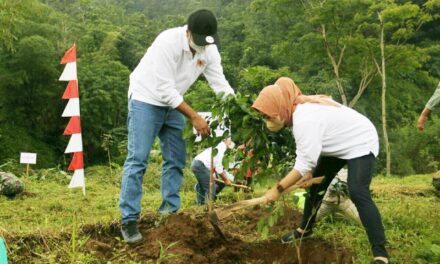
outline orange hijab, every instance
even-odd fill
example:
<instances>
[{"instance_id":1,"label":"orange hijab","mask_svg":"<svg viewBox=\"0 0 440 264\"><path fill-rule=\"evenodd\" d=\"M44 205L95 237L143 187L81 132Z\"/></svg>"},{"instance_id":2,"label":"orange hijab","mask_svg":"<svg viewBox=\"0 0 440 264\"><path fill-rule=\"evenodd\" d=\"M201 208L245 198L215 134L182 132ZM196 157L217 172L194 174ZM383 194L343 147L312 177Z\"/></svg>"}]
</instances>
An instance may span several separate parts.
<instances>
[{"instance_id":1,"label":"orange hijab","mask_svg":"<svg viewBox=\"0 0 440 264\"><path fill-rule=\"evenodd\" d=\"M298 97L302 94L300 90L296 85L293 80L287 77L281 77L276 81L274 85L270 85L264 88L260 93L252 106L255 109L266 115L271 118L275 118L278 116L285 121L285 124L290 127L292 126L292 115L295 110L298 103Z\"/></svg>"}]
</instances>

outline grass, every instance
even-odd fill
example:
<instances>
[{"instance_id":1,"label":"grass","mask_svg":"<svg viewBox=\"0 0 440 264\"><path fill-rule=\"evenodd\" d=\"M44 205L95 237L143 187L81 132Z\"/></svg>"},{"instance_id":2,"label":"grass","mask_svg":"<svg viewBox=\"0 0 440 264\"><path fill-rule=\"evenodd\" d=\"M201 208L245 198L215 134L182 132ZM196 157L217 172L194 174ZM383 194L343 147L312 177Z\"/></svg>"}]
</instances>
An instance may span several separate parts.
<instances>
[{"instance_id":1,"label":"grass","mask_svg":"<svg viewBox=\"0 0 440 264\"><path fill-rule=\"evenodd\" d=\"M388 242L387 247L394 263L434 263L432 256L418 256L425 250L431 246L440 242L440 232L437 227L440 227L440 213L439 198L435 193L431 183L432 175L415 175L402 178L398 177L377 177L373 179L372 189L375 201L381 213L386 235ZM370 247L365 232L361 226L343 221L328 218L319 223L316 234L322 236L330 241L335 240L351 247L357 255L357 259L356 263L370 263Z\"/></svg>"},{"instance_id":2,"label":"grass","mask_svg":"<svg viewBox=\"0 0 440 264\"><path fill-rule=\"evenodd\" d=\"M24 247L31 247L33 254L32 260L36 263L55 263L68 262L74 259L76 263L101 263L94 256L83 253L82 249L88 238L77 233L76 229L86 224L95 224L106 225L119 221L119 210L118 206L121 169L115 168L111 177L107 167L97 166L86 170L87 197L83 197L81 189L67 189L68 180L64 174L54 171L33 172L30 177L23 179L26 185L26 193L12 200L0 196L0 236L14 241L7 244L11 260L26 260L26 256L20 255ZM415 175L402 178L398 177L374 177L372 185L373 195L382 216L387 238L389 242L388 247L394 263L434 263L440 259L440 234L440 215L439 196L435 194L431 185L431 175ZM336 241L352 249L356 254L355 263L371 263L370 247L365 232L362 227L346 220L337 220L327 217L318 223L315 234L329 241ZM158 164L151 164L144 182L144 192L142 202L142 212L157 211L161 201L159 189L160 181L160 169ZM197 210L194 203L195 195L193 191L195 180L189 170L185 169L184 183L182 189L182 210ZM220 204L243 198L241 194L233 193L231 189L225 189L220 198ZM69 234L70 240L66 243L61 241L60 234ZM257 185L256 195L262 194L267 188ZM30 236L40 243L33 244L26 241ZM288 201L294 203L290 195ZM60 259L59 254L66 256Z\"/></svg>"},{"instance_id":3,"label":"grass","mask_svg":"<svg viewBox=\"0 0 440 264\"><path fill-rule=\"evenodd\" d=\"M170 253L169 250L173 247L178 244L178 242L174 242L169 244L168 246L164 246L159 240L158 242L160 245L160 252L159 257L156 262L156 264L160 264L166 261L167 260L175 258L178 258L179 256L178 254Z\"/></svg>"}]
</instances>

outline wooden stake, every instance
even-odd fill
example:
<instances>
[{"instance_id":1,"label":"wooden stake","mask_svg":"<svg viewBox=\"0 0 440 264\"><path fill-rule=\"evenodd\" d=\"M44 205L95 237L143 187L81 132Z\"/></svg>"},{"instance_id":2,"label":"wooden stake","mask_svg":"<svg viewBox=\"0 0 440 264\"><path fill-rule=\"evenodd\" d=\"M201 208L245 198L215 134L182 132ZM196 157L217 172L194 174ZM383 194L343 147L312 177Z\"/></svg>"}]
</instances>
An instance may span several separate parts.
<instances>
[{"instance_id":1,"label":"wooden stake","mask_svg":"<svg viewBox=\"0 0 440 264\"><path fill-rule=\"evenodd\" d=\"M29 176L30 164L27 164L26 169L26 175L28 179Z\"/></svg>"},{"instance_id":2,"label":"wooden stake","mask_svg":"<svg viewBox=\"0 0 440 264\"><path fill-rule=\"evenodd\" d=\"M213 149L211 146L211 158L210 175L209 193L208 202L208 211L211 212L213 207L213 198L212 200L213 194L213 186L214 182L213 169L214 165L213 164ZM206 197L205 198L206 200Z\"/></svg>"}]
</instances>

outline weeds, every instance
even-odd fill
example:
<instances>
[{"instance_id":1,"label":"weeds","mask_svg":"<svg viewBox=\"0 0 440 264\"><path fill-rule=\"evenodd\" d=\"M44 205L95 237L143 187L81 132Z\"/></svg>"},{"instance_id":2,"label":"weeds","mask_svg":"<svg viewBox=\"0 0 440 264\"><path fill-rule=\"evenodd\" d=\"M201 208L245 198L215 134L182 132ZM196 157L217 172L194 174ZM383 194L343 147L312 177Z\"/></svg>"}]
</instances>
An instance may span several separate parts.
<instances>
[{"instance_id":1,"label":"weeds","mask_svg":"<svg viewBox=\"0 0 440 264\"><path fill-rule=\"evenodd\" d=\"M78 225L78 221L77 212L74 213L72 228L71 239L71 249L70 253L71 257L71 262L74 264L77 258L77 243Z\"/></svg>"},{"instance_id":2,"label":"weeds","mask_svg":"<svg viewBox=\"0 0 440 264\"><path fill-rule=\"evenodd\" d=\"M179 256L179 254L169 253L171 252L169 252L171 248L178 244L178 241L171 243L168 246L164 247L164 245L160 242L162 241L158 241L158 242L160 246L160 253L158 258L156 264L160 264L167 260L180 257Z\"/></svg>"},{"instance_id":3,"label":"weeds","mask_svg":"<svg viewBox=\"0 0 440 264\"><path fill-rule=\"evenodd\" d=\"M271 215L270 215L266 218L261 218L258 223L257 225L257 229L258 231L261 235L260 239L263 240L267 239L269 235L269 231L271 227L273 227L284 214L284 206L280 203L276 203L273 208L268 209L272 211Z\"/></svg>"},{"instance_id":4,"label":"weeds","mask_svg":"<svg viewBox=\"0 0 440 264\"><path fill-rule=\"evenodd\" d=\"M112 134L108 133L104 133L102 136L102 140L101 147L107 152L108 162L109 166L110 176L113 177L112 162L111 149L114 144L114 140Z\"/></svg>"},{"instance_id":5,"label":"weeds","mask_svg":"<svg viewBox=\"0 0 440 264\"><path fill-rule=\"evenodd\" d=\"M2 164L0 164L0 170L14 173L18 174L23 172L23 169L18 162L17 159L8 159Z\"/></svg>"},{"instance_id":6,"label":"weeds","mask_svg":"<svg viewBox=\"0 0 440 264\"><path fill-rule=\"evenodd\" d=\"M418 259L426 261L430 263L440 263L440 241L435 241L431 243L425 243L425 245L418 251L416 255Z\"/></svg>"}]
</instances>

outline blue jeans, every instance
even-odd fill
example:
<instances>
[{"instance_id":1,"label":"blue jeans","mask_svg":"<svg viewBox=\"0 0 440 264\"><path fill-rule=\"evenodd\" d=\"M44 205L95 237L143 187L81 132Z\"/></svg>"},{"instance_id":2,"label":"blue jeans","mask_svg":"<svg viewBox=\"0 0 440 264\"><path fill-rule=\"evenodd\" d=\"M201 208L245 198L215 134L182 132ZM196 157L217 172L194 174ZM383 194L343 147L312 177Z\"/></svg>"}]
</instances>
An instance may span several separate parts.
<instances>
[{"instance_id":1,"label":"blue jeans","mask_svg":"<svg viewBox=\"0 0 440 264\"><path fill-rule=\"evenodd\" d=\"M183 170L186 160L186 146L182 136L185 123L184 116L174 108L157 106L134 100L129 100L128 109L128 154L124 166L119 205L121 211L122 223L138 219L141 211L140 206L142 195L142 187L143 177L147 168L149 155L156 136L159 137L163 160L161 176L161 193L163 201L159 209L160 213L169 212L176 212L180 207L181 202L179 193L183 176Z\"/></svg>"},{"instance_id":2,"label":"blue jeans","mask_svg":"<svg viewBox=\"0 0 440 264\"><path fill-rule=\"evenodd\" d=\"M199 160L193 160L191 165L191 169L195 176L198 182L196 186L196 199L198 205L202 205L207 203L207 199L209 196L210 173L210 170ZM221 192L225 185L221 183L215 182L213 185L213 192L212 199L215 200L217 195Z\"/></svg>"}]
</instances>

